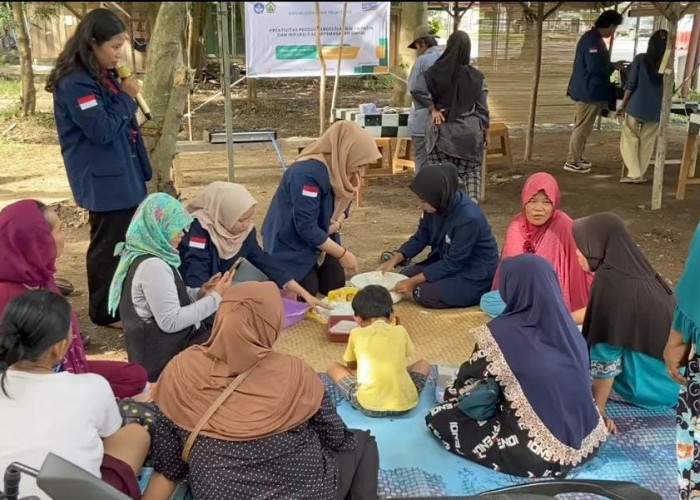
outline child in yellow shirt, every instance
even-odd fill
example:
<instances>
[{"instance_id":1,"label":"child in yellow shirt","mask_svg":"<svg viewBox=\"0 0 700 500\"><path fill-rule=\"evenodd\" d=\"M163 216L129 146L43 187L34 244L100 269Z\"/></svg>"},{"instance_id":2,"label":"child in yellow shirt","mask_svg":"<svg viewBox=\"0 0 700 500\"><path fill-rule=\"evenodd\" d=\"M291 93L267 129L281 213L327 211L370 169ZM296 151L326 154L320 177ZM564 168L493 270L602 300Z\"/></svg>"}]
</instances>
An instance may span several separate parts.
<instances>
[{"instance_id":1,"label":"child in yellow shirt","mask_svg":"<svg viewBox=\"0 0 700 500\"><path fill-rule=\"evenodd\" d=\"M354 298L352 304L356 322L360 324L360 328L355 328L350 334L347 347L343 358L347 365L334 362L329 365L328 373L343 394L355 408L370 417L383 417L406 413L418 404L418 396L426 383L430 365L423 359L407 367L407 361L415 349L405 327L392 324L394 317L392 298L386 288L374 285L362 289Z\"/></svg>"}]
</instances>

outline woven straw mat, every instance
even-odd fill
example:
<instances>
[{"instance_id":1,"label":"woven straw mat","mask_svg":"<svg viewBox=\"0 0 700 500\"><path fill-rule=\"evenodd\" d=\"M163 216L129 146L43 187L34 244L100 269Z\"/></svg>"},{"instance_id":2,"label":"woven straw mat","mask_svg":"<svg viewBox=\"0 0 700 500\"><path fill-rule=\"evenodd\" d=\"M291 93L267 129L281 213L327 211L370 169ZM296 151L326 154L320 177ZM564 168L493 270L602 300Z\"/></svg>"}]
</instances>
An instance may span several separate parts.
<instances>
[{"instance_id":1,"label":"woven straw mat","mask_svg":"<svg viewBox=\"0 0 700 500\"><path fill-rule=\"evenodd\" d=\"M415 359L422 358L433 364L458 366L469 358L474 348L474 339L469 330L487 323L488 317L477 307L462 309L438 310L425 310L411 301L405 300L396 305L395 310L400 322L408 331L415 346ZM307 362L317 371L325 371L330 361L342 362L342 356L346 347L345 343L329 342L327 334L327 326L310 319L306 319L296 325L283 331L275 346L276 350L298 356Z\"/></svg>"}]
</instances>

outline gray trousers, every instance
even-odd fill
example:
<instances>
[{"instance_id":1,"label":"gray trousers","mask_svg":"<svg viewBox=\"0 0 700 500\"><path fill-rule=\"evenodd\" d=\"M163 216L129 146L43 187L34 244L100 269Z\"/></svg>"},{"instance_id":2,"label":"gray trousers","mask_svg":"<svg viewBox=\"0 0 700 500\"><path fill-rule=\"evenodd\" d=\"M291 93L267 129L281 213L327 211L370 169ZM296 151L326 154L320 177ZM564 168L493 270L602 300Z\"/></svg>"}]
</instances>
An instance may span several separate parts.
<instances>
[{"instance_id":1,"label":"gray trousers","mask_svg":"<svg viewBox=\"0 0 700 500\"><path fill-rule=\"evenodd\" d=\"M426 140L425 136L411 136L414 156L415 166L415 173L417 173L422 169L429 165L427 149L426 148Z\"/></svg>"}]
</instances>

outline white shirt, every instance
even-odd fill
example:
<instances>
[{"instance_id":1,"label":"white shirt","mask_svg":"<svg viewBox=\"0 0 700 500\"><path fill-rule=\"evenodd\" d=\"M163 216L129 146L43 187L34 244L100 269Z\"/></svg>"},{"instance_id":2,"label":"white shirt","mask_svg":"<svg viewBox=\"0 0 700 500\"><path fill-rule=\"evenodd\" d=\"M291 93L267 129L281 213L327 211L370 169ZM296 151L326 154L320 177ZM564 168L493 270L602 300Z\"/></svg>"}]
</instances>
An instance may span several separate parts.
<instances>
[{"instance_id":1,"label":"white shirt","mask_svg":"<svg viewBox=\"0 0 700 500\"><path fill-rule=\"evenodd\" d=\"M30 373L9 369L4 383L9 398L0 390L0 474L4 474L7 467L15 461L34 468L40 469L48 453L52 452L100 478L100 469L104 452L102 439L111 436L121 427L122 421L113 392L105 378L95 374L73 374L66 372L47 374ZM45 499L50 498L38 488L34 479L22 474L20 485L20 497L32 495Z\"/></svg>"},{"instance_id":2,"label":"white shirt","mask_svg":"<svg viewBox=\"0 0 700 500\"><path fill-rule=\"evenodd\" d=\"M143 320L148 321L153 318L161 330L167 333L175 333L194 325L198 329L200 322L216 312L221 302L221 296L213 291L205 297L197 299L199 288L187 288L192 303L186 306L181 306L174 278L174 271L166 262L159 258L153 257L141 262L134 274L131 292L133 305L137 315Z\"/></svg>"}]
</instances>

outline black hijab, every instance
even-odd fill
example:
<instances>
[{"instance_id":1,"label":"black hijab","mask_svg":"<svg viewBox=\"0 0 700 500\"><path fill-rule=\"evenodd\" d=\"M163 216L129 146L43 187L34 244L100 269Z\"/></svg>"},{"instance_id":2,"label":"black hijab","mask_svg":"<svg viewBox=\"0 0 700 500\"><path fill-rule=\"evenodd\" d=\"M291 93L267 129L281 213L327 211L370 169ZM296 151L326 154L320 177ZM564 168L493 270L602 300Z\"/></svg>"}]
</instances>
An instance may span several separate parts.
<instances>
[{"instance_id":1,"label":"black hijab","mask_svg":"<svg viewBox=\"0 0 700 500\"><path fill-rule=\"evenodd\" d=\"M456 31L448 39L446 49L437 61L425 72L425 81L437 110L445 109L447 113L446 121L454 121L460 116L471 109L479 98L482 88L484 77L480 71L470 66L471 41L469 35L462 31Z\"/></svg>"},{"instance_id":2,"label":"black hijab","mask_svg":"<svg viewBox=\"0 0 700 500\"><path fill-rule=\"evenodd\" d=\"M668 32L662 29L653 33L649 40L647 50L644 56L644 58L649 76L652 82L661 85L663 82L663 75L658 73L666 48Z\"/></svg>"},{"instance_id":3,"label":"black hijab","mask_svg":"<svg viewBox=\"0 0 700 500\"><path fill-rule=\"evenodd\" d=\"M449 163L440 163L442 164L432 165L419 171L414 178L410 185L411 191L424 201L436 209L438 213L444 214L448 212L454 200L459 187L458 173L456 167Z\"/></svg>"},{"instance_id":4,"label":"black hijab","mask_svg":"<svg viewBox=\"0 0 700 500\"><path fill-rule=\"evenodd\" d=\"M638 247L620 217L611 213L602 213L574 221L573 229L574 237L580 251L587 259L591 269L595 274L582 330L590 345L601 342L638 351L662 360L663 350L669 334L675 302L673 292L663 278L659 276Z\"/></svg>"}]
</instances>

